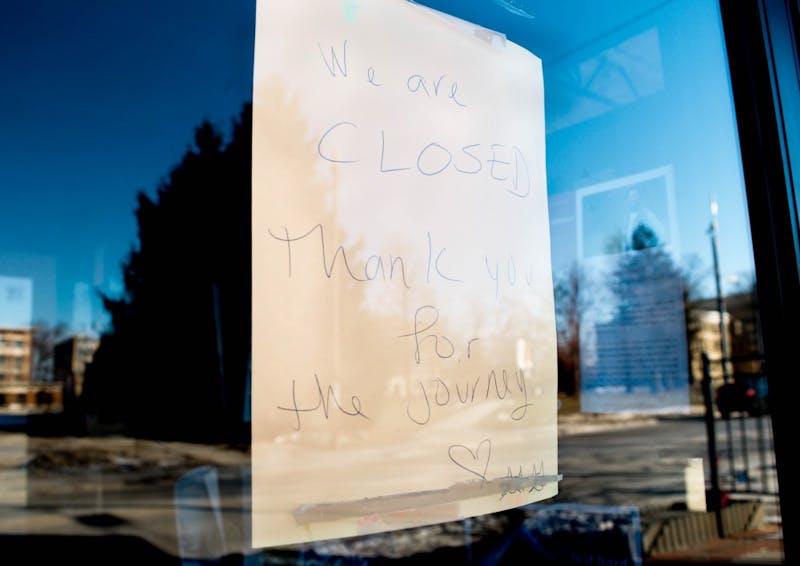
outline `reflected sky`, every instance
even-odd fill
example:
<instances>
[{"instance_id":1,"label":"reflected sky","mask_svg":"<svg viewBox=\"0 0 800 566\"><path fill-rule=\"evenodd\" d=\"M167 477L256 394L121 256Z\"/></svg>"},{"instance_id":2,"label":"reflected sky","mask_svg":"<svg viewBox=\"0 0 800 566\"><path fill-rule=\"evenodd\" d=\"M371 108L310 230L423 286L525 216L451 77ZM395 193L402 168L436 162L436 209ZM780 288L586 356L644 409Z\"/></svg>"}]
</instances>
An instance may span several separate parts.
<instances>
[{"instance_id":1,"label":"reflected sky","mask_svg":"<svg viewBox=\"0 0 800 566\"><path fill-rule=\"evenodd\" d=\"M0 125L0 276L30 278L33 282L32 318L83 325L102 322L103 310L91 289L114 293L121 291L121 262L137 238L133 212L136 190L152 193L191 142L194 127L207 118L225 133L243 103L251 99L255 1L171 0L166 2L124 0L119 2L34 0L3 3L0 9ZM684 257L696 255L705 268L707 291L712 293L710 241L707 234L710 194L715 193L720 203L720 260L724 283L752 268L750 244L721 32L707 33L719 22L715 1L576 2L427 0L419 2L499 31L543 59L548 127L547 152L548 185L551 195L569 195L581 189L664 166L674 166L678 228ZM553 234L553 259L556 270L574 259L576 241Z\"/></svg>"},{"instance_id":2,"label":"reflected sky","mask_svg":"<svg viewBox=\"0 0 800 566\"><path fill-rule=\"evenodd\" d=\"M116 2L37 0L0 3L0 125L0 275L33 278L33 318L73 323L75 297L85 297L86 286L114 293L121 289L120 263L137 238L133 211L137 189L153 194L159 181L177 163L192 140L194 128L206 118L227 133L231 120L251 97L254 1L172 0L165 2L124 0ZM92 291L92 318L102 316L102 309ZM85 320L85 309L77 314L77 324Z\"/></svg>"},{"instance_id":3,"label":"reflected sky","mask_svg":"<svg viewBox=\"0 0 800 566\"><path fill-rule=\"evenodd\" d=\"M587 2L576 0L556 3L540 1L514 2L534 18L521 18L500 3L485 3L481 6L449 0L427 0L423 3L504 32L508 38L543 58L547 131L547 169L554 273L562 272L579 259L580 239L592 238L580 222L582 195L601 187L621 187L627 179L645 177L665 167L674 171L674 232L681 244L679 249L672 248L677 262L684 265L698 259L703 295L713 295L711 244L707 232L710 222L710 200L714 194L720 203L720 267L724 292L732 292L754 269L727 65L717 3L710 1ZM610 206L595 211L595 223L606 224L606 216L625 215L625 207ZM606 242L592 243L601 249Z\"/></svg>"}]
</instances>

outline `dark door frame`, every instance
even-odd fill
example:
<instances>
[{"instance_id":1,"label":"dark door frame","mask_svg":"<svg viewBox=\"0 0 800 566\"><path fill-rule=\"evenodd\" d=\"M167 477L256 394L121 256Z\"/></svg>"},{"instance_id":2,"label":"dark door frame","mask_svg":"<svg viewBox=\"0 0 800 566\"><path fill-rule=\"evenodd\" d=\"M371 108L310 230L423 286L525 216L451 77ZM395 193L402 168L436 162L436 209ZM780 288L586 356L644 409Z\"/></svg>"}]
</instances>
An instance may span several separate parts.
<instances>
[{"instance_id":1,"label":"dark door frame","mask_svg":"<svg viewBox=\"0 0 800 566\"><path fill-rule=\"evenodd\" d=\"M741 152L754 255L770 399L779 487L785 561L792 564L800 559L797 522L800 515L793 508L798 466L792 459L796 422L792 416L799 404L791 395L791 382L797 376L800 344L796 327L800 321L800 234L798 220L798 180L800 176L799 145L796 135L800 126L800 100L797 33L800 28L800 11L797 0L719 0L728 57Z\"/></svg>"}]
</instances>

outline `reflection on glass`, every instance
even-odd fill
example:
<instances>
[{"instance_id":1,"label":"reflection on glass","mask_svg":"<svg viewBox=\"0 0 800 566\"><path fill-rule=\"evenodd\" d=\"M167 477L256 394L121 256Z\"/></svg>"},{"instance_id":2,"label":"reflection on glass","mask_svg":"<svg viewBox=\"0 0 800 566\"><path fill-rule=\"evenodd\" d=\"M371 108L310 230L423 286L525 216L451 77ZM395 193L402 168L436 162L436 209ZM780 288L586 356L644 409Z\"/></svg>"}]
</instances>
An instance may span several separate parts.
<instances>
[{"instance_id":1,"label":"reflection on glass","mask_svg":"<svg viewBox=\"0 0 800 566\"><path fill-rule=\"evenodd\" d=\"M0 327L26 329L31 327L33 311L33 282L31 278L0 276Z\"/></svg>"},{"instance_id":2,"label":"reflection on glass","mask_svg":"<svg viewBox=\"0 0 800 566\"><path fill-rule=\"evenodd\" d=\"M421 2L494 29L542 57L544 67L548 204L558 349L560 495L545 510L528 507L437 526L266 551L250 548L250 142L254 2L177 2L110 3L87 10L74 3L17 3L0 18L1 117L0 306L0 529L5 544L56 559L100 556L109 564L124 556L142 564L226 558L251 564L296 560L361 562L429 553L463 563L505 556L519 561L637 561L662 549L645 532L663 518L655 509L681 515L686 463L709 465L699 385L705 379L702 355L721 358L720 326L735 357L730 376L747 384L763 378L758 310L736 139L717 2L556 3L531 0L437 1ZM378 198L363 210L355 193L318 210L332 254L342 246L359 276L392 272L427 273L427 253L475 246L481 229L447 238L426 226L460 208L456 199L408 212L410 241L381 240L351 226L391 220L406 201ZM736 411L716 423L721 485L730 501L752 503L753 533L770 532L760 556L780 555L780 512L769 416ZM442 293L429 299L453 307L452 332L463 340L480 328L512 337L498 346L514 368L534 368L540 360L518 313L537 312L539 302L510 302L500 321L474 315L469 294ZM454 151L464 169L461 132L444 125L452 144L427 136L401 138L388 128L339 128L334 135L362 137L369 146L359 157L379 165L383 142L385 167L414 169L423 147L433 140ZM398 295L390 299L370 287L340 309L376 320L392 319L410 308ZM399 370L374 389L374 395L403 400L418 421L426 410L421 384ZM720 198L720 264L725 313L717 312L707 230L710 193ZM649 426L609 431L588 428L620 411ZM367 365L381 367L373 335L353 347ZM323 344L334 332L351 333L352 321L309 331ZM341 180L311 166L319 194ZM457 278L457 266L446 251L440 258L441 275ZM508 258L497 256L482 269L510 274ZM639 420L640 412L684 414L685 419ZM337 399L348 399L343 383L319 383ZM342 9L357 26L360 2L346 1ZM724 378L721 363L707 369L715 390ZM442 372L447 384L463 385L463 374ZM419 322L433 325L434 311L422 309ZM306 308L334 308L322 297ZM316 383L309 380L300 394L316 394ZM301 244L319 243L320 229ZM538 276L515 264L519 277ZM285 120L298 113L288 105Z\"/></svg>"},{"instance_id":3,"label":"reflection on glass","mask_svg":"<svg viewBox=\"0 0 800 566\"><path fill-rule=\"evenodd\" d=\"M667 247L674 258L681 258L678 230L678 217L676 208L673 168L669 166L579 189L575 193L577 244L577 258L583 259L658 246Z\"/></svg>"},{"instance_id":4,"label":"reflection on glass","mask_svg":"<svg viewBox=\"0 0 800 566\"><path fill-rule=\"evenodd\" d=\"M554 64L549 79L552 83L548 88L556 95L549 103L548 122L548 133L586 121L664 90L664 75L657 28L651 28L623 40L611 47L582 60L576 61L572 58Z\"/></svg>"},{"instance_id":5,"label":"reflection on glass","mask_svg":"<svg viewBox=\"0 0 800 566\"><path fill-rule=\"evenodd\" d=\"M686 413L689 409L689 387L684 312L684 287L682 277L669 254L664 251L648 226L642 224L646 237L639 238L634 232L634 241L643 240L649 245L636 250L622 253L613 258L607 280L615 306L611 319L589 321L588 313L584 313L581 342L581 410L588 412Z\"/></svg>"}]
</instances>

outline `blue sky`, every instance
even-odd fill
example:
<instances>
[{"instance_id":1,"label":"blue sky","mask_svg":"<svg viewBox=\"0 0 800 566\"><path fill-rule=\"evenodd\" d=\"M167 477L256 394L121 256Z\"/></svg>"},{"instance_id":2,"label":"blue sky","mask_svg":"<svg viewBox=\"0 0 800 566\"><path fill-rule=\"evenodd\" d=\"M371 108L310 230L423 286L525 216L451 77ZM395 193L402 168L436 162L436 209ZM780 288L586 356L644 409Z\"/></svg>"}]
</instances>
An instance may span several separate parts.
<instances>
[{"instance_id":1,"label":"blue sky","mask_svg":"<svg viewBox=\"0 0 800 566\"><path fill-rule=\"evenodd\" d=\"M139 189L151 194L191 142L194 128L206 118L226 132L243 103L251 99L255 0L119 0L109 1L11 0L0 6L0 276L33 278L33 319L72 323L76 296L80 304L88 295L95 320L104 314L92 289L113 293L120 291L120 264L136 240L135 195ZM730 95L728 87L721 33L712 33L718 17L715 2L608 2L555 3L519 0L474 2L432 1L421 2L500 31L543 58L548 119L548 181L550 194L563 195L667 166L673 168L682 256L696 256L706 270L706 291L712 290L708 202L712 192L720 199L720 258L725 282L751 269L752 261ZM554 238L554 262L565 257L562 251L575 243ZM579 75L585 69L596 69L590 84Z\"/></svg>"},{"instance_id":2,"label":"blue sky","mask_svg":"<svg viewBox=\"0 0 800 566\"><path fill-rule=\"evenodd\" d=\"M715 197L719 205L719 259L723 292L734 292L749 280L754 269L733 104L718 5L714 0L582 1L497 0L481 3L465 3L454 0L430 0L427 4L506 33L507 37L540 57L544 65L548 191L551 197L551 220L566 222L551 228L554 269L564 269L575 261L578 237L594 238L576 227L577 219L567 219L580 208L581 199L597 190L616 190L628 180L657 175L665 170L674 202L673 214L664 220L671 224L676 260L684 267L694 262L702 284L700 292L707 297L715 292L710 235L710 200ZM626 214L626 210L612 207L596 211L595 226ZM513 14L521 8L527 17Z\"/></svg>"},{"instance_id":3,"label":"blue sky","mask_svg":"<svg viewBox=\"0 0 800 566\"><path fill-rule=\"evenodd\" d=\"M71 322L75 284L86 285L113 292L120 287L120 263L137 238L133 210L138 189L153 193L160 179L175 165L191 142L194 128L206 118L225 132L245 101L251 100L255 1L170 0L165 2L122 0L107 1L14 0L0 4L0 182L0 275L34 276L34 318ZM101 314L95 300L94 314Z\"/></svg>"}]
</instances>

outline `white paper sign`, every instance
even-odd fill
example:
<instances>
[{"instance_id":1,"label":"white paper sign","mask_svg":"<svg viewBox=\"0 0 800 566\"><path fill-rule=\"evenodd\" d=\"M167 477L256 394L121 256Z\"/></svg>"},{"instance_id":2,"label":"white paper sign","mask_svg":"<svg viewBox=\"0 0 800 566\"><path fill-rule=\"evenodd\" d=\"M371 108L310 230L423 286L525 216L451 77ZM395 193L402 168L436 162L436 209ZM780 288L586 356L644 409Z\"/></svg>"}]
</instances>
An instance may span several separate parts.
<instances>
[{"instance_id":1,"label":"white paper sign","mask_svg":"<svg viewBox=\"0 0 800 566\"><path fill-rule=\"evenodd\" d=\"M556 348L546 187L542 72L540 60L502 36L403 0L259 2L257 11L253 129L253 361L252 404L253 546L259 547L357 535L449 521L514 507L557 495Z\"/></svg>"}]
</instances>

